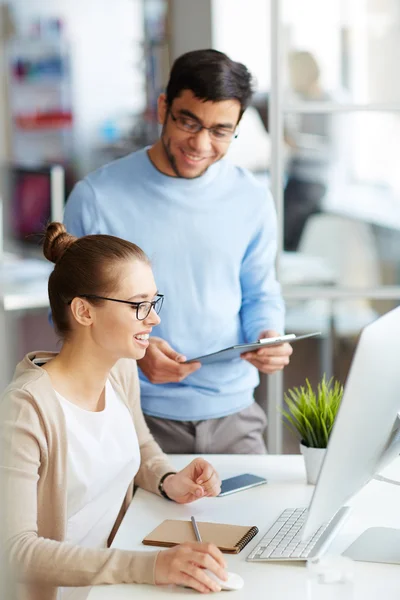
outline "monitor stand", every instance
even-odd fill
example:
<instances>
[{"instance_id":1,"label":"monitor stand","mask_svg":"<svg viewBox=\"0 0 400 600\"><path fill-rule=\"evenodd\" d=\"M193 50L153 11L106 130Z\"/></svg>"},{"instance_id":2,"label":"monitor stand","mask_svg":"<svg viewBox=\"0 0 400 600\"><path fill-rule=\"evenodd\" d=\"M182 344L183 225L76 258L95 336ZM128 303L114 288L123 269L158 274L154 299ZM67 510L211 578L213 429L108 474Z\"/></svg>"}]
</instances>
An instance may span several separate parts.
<instances>
[{"instance_id":1,"label":"monitor stand","mask_svg":"<svg viewBox=\"0 0 400 600\"><path fill-rule=\"evenodd\" d=\"M368 529L355 540L345 551L343 555L352 558L353 560L370 562L383 563L400 564L400 529L389 528L385 527L373 527ZM386 447L384 451L378 468L378 472L373 479L393 485L400 485L399 481L381 475L379 471L386 467L393 460L400 455L400 413L397 413L391 434Z\"/></svg>"},{"instance_id":2,"label":"monitor stand","mask_svg":"<svg viewBox=\"0 0 400 600\"><path fill-rule=\"evenodd\" d=\"M380 563L400 564L400 529L396 529L383 527L374 527L368 529L355 540L343 554L345 556L357 561L362 561Z\"/></svg>"}]
</instances>

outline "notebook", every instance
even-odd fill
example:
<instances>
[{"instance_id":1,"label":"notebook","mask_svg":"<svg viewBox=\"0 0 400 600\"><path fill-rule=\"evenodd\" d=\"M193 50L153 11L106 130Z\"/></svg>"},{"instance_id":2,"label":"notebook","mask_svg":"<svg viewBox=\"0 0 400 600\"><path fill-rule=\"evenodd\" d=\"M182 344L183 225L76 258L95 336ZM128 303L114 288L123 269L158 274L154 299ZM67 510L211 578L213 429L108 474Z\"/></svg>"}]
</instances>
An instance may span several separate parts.
<instances>
[{"instance_id":1,"label":"notebook","mask_svg":"<svg viewBox=\"0 0 400 600\"><path fill-rule=\"evenodd\" d=\"M216 523L198 521L197 524L203 542L208 542L217 545L222 552L232 554L237 554L256 536L259 530L256 526L247 526ZM196 540L191 521L171 520L165 520L142 540L142 544L154 546L170 547L182 543Z\"/></svg>"}]
</instances>

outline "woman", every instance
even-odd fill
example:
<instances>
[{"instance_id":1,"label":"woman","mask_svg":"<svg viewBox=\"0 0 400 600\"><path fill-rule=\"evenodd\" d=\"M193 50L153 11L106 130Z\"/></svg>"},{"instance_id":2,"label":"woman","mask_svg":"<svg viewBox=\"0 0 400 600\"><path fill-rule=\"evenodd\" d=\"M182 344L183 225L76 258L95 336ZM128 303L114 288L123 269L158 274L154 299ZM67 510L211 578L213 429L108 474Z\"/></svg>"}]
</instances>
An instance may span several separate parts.
<instances>
[{"instance_id":1,"label":"woman","mask_svg":"<svg viewBox=\"0 0 400 600\"><path fill-rule=\"evenodd\" d=\"M205 567L226 580L225 561L219 550L210 544L190 543L160 552L130 552L108 548L132 496L134 484L179 503L187 503L203 496L216 496L220 490L220 479L210 464L198 458L177 474L149 432L141 412L136 361L144 356L152 328L160 322L158 315L163 298L157 291L150 265L144 253L132 243L107 235L92 235L77 239L69 235L61 223L51 223L45 232L44 256L55 264L48 287L54 325L62 340L60 353L36 352L29 353L17 367L14 377L0 401L0 469L3 498L1 515L2 537L10 566L22 586L21 597L31 600L81 600L87 596L92 585L125 583L182 584L204 593L221 589L205 572Z\"/></svg>"}]
</instances>

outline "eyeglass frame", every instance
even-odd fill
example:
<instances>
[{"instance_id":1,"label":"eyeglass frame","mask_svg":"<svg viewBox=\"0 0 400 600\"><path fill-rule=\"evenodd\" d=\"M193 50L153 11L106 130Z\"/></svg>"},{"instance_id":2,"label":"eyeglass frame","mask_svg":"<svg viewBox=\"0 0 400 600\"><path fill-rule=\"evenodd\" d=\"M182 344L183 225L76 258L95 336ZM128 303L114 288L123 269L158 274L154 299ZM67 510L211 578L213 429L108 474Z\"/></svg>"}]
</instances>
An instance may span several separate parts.
<instances>
[{"instance_id":1,"label":"eyeglass frame","mask_svg":"<svg viewBox=\"0 0 400 600\"><path fill-rule=\"evenodd\" d=\"M195 118L188 115L180 115L177 117L173 114L171 108L167 108L167 115L170 115L174 123L179 130L189 134L196 135L202 131L203 129L208 131L211 138L212 139L217 142L228 143L237 138L239 134L238 129L238 125L232 132L226 129L226 133L230 133L228 139L223 139L214 137L213 133L219 129L224 129L219 126L205 127L200 121ZM196 124L198 128L194 131L190 131L184 128L179 126L179 119L184 119L189 120Z\"/></svg>"},{"instance_id":2,"label":"eyeglass frame","mask_svg":"<svg viewBox=\"0 0 400 600\"><path fill-rule=\"evenodd\" d=\"M146 301L136 302L106 297L101 296L93 294L80 294L75 297L90 299L107 300L109 301L127 304L131 306L136 309L136 316L137 320L142 321L146 319L149 315L152 309L158 314L160 313L163 304L164 298L164 294L157 294L157 299L152 301ZM150 305L148 312L145 316L141 318L138 316L139 312L141 306L146 304ZM68 303L69 306L72 302L72 299ZM157 311L158 304L159 306Z\"/></svg>"}]
</instances>

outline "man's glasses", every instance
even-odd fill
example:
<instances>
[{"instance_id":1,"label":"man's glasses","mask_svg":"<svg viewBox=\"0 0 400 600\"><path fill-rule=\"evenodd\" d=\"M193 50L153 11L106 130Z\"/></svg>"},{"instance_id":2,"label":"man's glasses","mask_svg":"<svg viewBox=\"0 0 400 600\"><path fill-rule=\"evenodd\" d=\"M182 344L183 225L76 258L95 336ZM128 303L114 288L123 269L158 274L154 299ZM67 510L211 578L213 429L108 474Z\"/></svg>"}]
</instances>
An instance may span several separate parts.
<instances>
[{"instance_id":1,"label":"man's glasses","mask_svg":"<svg viewBox=\"0 0 400 600\"><path fill-rule=\"evenodd\" d=\"M229 129L217 126L211 127L206 127L196 120L187 116L181 115L175 117L169 109L168 113L178 129L190 134L196 134L204 129L208 131L211 138L216 141L221 142L229 142L238 136L238 132L235 130L233 131Z\"/></svg>"},{"instance_id":2,"label":"man's glasses","mask_svg":"<svg viewBox=\"0 0 400 600\"><path fill-rule=\"evenodd\" d=\"M90 294L79 294L79 297L89 299L95 299L104 300L126 304L131 306L136 309L136 318L139 320L143 320L147 318L150 313L153 308L157 314L159 314L163 305L164 295L158 293L155 300L151 301L147 301L135 302L117 299ZM71 304L72 300L67 303Z\"/></svg>"}]
</instances>

